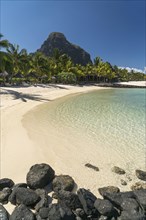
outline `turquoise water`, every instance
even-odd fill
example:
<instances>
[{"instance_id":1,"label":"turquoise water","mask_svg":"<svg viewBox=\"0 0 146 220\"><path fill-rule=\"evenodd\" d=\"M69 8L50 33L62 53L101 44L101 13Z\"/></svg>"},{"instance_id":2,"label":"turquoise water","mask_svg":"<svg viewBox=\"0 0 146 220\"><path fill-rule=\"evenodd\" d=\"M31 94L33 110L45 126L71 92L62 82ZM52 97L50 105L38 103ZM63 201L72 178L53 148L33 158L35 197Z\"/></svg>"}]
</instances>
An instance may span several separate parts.
<instances>
[{"instance_id":1,"label":"turquoise water","mask_svg":"<svg viewBox=\"0 0 146 220\"><path fill-rule=\"evenodd\" d=\"M37 126L42 128L41 132L45 135L54 130L59 138L63 138L72 137L73 141L77 141L81 139L89 145L93 146L98 148L111 149L111 152L116 152L118 156L130 163L134 163L138 166L142 165L144 167L146 155L146 132L146 111L146 104L145 95L146 93L144 89L109 89L76 95L59 99L47 104L42 105L33 112L33 116L37 122Z\"/></svg>"}]
</instances>

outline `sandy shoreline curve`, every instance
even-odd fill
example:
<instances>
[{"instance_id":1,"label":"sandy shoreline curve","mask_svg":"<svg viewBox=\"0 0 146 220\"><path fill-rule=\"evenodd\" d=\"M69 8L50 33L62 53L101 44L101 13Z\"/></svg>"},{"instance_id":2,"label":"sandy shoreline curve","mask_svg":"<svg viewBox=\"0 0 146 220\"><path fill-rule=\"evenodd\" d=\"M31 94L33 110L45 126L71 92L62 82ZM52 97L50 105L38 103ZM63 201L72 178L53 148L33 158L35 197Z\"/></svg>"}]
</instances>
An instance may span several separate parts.
<instances>
[{"instance_id":1,"label":"sandy shoreline curve","mask_svg":"<svg viewBox=\"0 0 146 220\"><path fill-rule=\"evenodd\" d=\"M39 163L44 161L42 154L39 150L36 150L36 146L30 139L27 134L27 132L23 126L21 121L23 117L23 115L38 105L58 98L72 94L93 91L93 90L104 89L97 86L81 86L59 85L37 85L39 86L19 87L1 87L1 98L0 102L1 112L1 117L0 121L1 127L1 167L0 178L8 177L13 179L16 182L24 182L26 174L31 166L35 163Z\"/></svg>"},{"instance_id":2,"label":"sandy shoreline curve","mask_svg":"<svg viewBox=\"0 0 146 220\"><path fill-rule=\"evenodd\" d=\"M99 195L97 189L104 186L113 185L120 187L121 190L130 190L129 186L138 181L132 175L132 180L128 186L121 186L119 176L112 173L107 162L108 156L105 155L110 153L110 149L108 152L99 152L98 158L94 157L94 149L92 153L88 148L84 151L84 145L80 144L81 148L78 154L76 154L76 148L66 148L69 142L64 146L64 142L58 142L57 138L55 143L51 142L50 145L56 144L54 149L49 149L50 155L46 154L46 149L43 148L44 144L40 147L41 140L38 141L38 145L32 140L28 134L29 130L24 127L22 122L24 116L36 107L44 103L50 102L53 100L70 95L84 93L97 90L110 89L105 87L98 87L98 85L90 85L78 86L50 84L51 85L44 85L17 87L1 87L0 90L1 95L0 102L0 134L1 138L0 143L0 178L11 178L15 183L26 182L26 175L30 167L35 164L44 162L50 164L57 171L56 174L67 174L72 176L79 187L84 187L91 190L95 195ZM83 161L81 152L85 153L85 156L91 153L93 162L97 162L101 169L99 173L96 173L96 181L95 178L95 172L85 167L83 162L91 162L89 161ZM9 203L7 207L10 213L12 212L13 208ZM74 156L72 162L68 157L68 153ZM113 165L117 165L118 158L114 158ZM62 156L62 160L60 160L59 153L63 154ZM58 148L63 145L63 151ZM73 146L73 142L71 146ZM54 159L50 160L54 157Z\"/></svg>"}]
</instances>

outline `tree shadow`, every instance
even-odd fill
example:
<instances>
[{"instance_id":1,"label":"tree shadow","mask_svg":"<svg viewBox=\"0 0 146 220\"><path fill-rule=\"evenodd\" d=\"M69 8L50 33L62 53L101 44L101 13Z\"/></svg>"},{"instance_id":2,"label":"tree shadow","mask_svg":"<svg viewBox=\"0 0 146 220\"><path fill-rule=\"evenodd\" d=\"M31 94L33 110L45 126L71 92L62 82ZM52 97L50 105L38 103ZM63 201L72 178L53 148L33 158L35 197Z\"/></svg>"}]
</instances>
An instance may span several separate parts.
<instances>
[{"instance_id":1,"label":"tree shadow","mask_svg":"<svg viewBox=\"0 0 146 220\"><path fill-rule=\"evenodd\" d=\"M63 86L64 85L52 84L39 84L35 85L35 87L39 86L37 87L48 88L56 88L68 90L69 89Z\"/></svg>"},{"instance_id":2,"label":"tree shadow","mask_svg":"<svg viewBox=\"0 0 146 220\"><path fill-rule=\"evenodd\" d=\"M51 101L50 99L42 98L42 96L37 94L30 94L19 92L13 90L5 89L1 88L2 91L0 93L1 95L5 95L10 94L13 98L14 100L19 99L24 102L27 102L29 100L37 101L41 102L46 101Z\"/></svg>"}]
</instances>

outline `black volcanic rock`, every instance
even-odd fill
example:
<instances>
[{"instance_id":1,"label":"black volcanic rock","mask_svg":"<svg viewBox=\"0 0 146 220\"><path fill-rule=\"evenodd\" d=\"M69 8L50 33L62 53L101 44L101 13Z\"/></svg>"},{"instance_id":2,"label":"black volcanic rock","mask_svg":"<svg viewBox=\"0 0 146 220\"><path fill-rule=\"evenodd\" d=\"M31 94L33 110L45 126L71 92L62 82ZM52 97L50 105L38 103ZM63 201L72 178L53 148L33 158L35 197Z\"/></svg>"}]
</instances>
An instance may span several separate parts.
<instances>
[{"instance_id":1,"label":"black volcanic rock","mask_svg":"<svg viewBox=\"0 0 146 220\"><path fill-rule=\"evenodd\" d=\"M137 177L142 180L145 181L146 181L146 171L138 170L135 171Z\"/></svg>"},{"instance_id":2,"label":"black volcanic rock","mask_svg":"<svg viewBox=\"0 0 146 220\"><path fill-rule=\"evenodd\" d=\"M45 55L51 57L53 54L55 47L56 49L57 47L61 54L67 54L72 60L75 64L78 64L85 65L89 63L92 63L90 56L91 55L84 50L78 46L73 44L68 41L64 35L64 34L58 32L54 32L50 34L48 38L42 45L40 49L37 50Z\"/></svg>"},{"instance_id":3,"label":"black volcanic rock","mask_svg":"<svg viewBox=\"0 0 146 220\"><path fill-rule=\"evenodd\" d=\"M99 213L105 216L107 216L111 217L115 215L115 212L113 204L108 200L101 199L97 199L94 204L94 206L98 211Z\"/></svg>"},{"instance_id":4,"label":"black volcanic rock","mask_svg":"<svg viewBox=\"0 0 146 220\"><path fill-rule=\"evenodd\" d=\"M72 210L74 210L78 208L82 208L82 206L77 194L70 192L62 190L60 190L57 194L58 200L59 204L65 204L65 206L66 206Z\"/></svg>"},{"instance_id":5,"label":"black volcanic rock","mask_svg":"<svg viewBox=\"0 0 146 220\"><path fill-rule=\"evenodd\" d=\"M0 219L5 220L9 220L9 214L5 208L0 204Z\"/></svg>"},{"instance_id":6,"label":"black volcanic rock","mask_svg":"<svg viewBox=\"0 0 146 220\"><path fill-rule=\"evenodd\" d=\"M57 176L54 178L52 183L53 189L55 192L60 191L58 190L72 191L74 187L75 183L72 177L68 175L60 175L58 176Z\"/></svg>"},{"instance_id":7,"label":"black volcanic rock","mask_svg":"<svg viewBox=\"0 0 146 220\"><path fill-rule=\"evenodd\" d=\"M4 179L0 179L0 190L4 189L2 188L8 188L6 187L10 188L13 187L14 183L11 179L7 178L2 178Z\"/></svg>"},{"instance_id":8,"label":"black volcanic rock","mask_svg":"<svg viewBox=\"0 0 146 220\"><path fill-rule=\"evenodd\" d=\"M83 188L80 188L77 192L79 199L81 203L86 214L93 217L96 216L98 216L98 214L94 206L94 204L97 198L96 199L95 195L90 192L90 191Z\"/></svg>"},{"instance_id":9,"label":"black volcanic rock","mask_svg":"<svg viewBox=\"0 0 146 220\"><path fill-rule=\"evenodd\" d=\"M145 211L146 211L146 189L143 189L139 190L135 190L134 193L138 202L139 202Z\"/></svg>"},{"instance_id":10,"label":"black volcanic rock","mask_svg":"<svg viewBox=\"0 0 146 220\"><path fill-rule=\"evenodd\" d=\"M27 181L27 185L32 189L42 188L51 183L52 179L53 180L55 176L55 171L47 164L41 163L43 164L36 164L30 168L29 173L28 171L26 179Z\"/></svg>"},{"instance_id":11,"label":"black volcanic rock","mask_svg":"<svg viewBox=\"0 0 146 220\"><path fill-rule=\"evenodd\" d=\"M0 192L0 203L5 204L9 203L8 202L8 198L10 195L12 191L10 188L5 188L1 191Z\"/></svg>"},{"instance_id":12,"label":"black volcanic rock","mask_svg":"<svg viewBox=\"0 0 146 220\"><path fill-rule=\"evenodd\" d=\"M75 216L71 210L67 207L62 205L63 204L51 204L50 208L49 206L48 215L48 220L75 220Z\"/></svg>"},{"instance_id":13,"label":"black volcanic rock","mask_svg":"<svg viewBox=\"0 0 146 220\"><path fill-rule=\"evenodd\" d=\"M9 219L10 220L35 220L35 217L32 211L28 209L25 205L22 204L22 205L16 207L12 213Z\"/></svg>"},{"instance_id":14,"label":"black volcanic rock","mask_svg":"<svg viewBox=\"0 0 146 220\"><path fill-rule=\"evenodd\" d=\"M30 189L19 187L17 188L15 188L11 194L9 198L9 201L14 205L19 204L17 205L23 204L27 206L31 206L33 207L36 203L40 201L41 198L39 196L36 192Z\"/></svg>"},{"instance_id":15,"label":"black volcanic rock","mask_svg":"<svg viewBox=\"0 0 146 220\"><path fill-rule=\"evenodd\" d=\"M120 192L120 189L118 187L112 186L106 186L108 187L103 187L98 189L98 190L101 196L102 194L103 198L105 194L106 195L108 193L116 193Z\"/></svg>"},{"instance_id":16,"label":"black volcanic rock","mask_svg":"<svg viewBox=\"0 0 146 220\"><path fill-rule=\"evenodd\" d=\"M43 189L39 189L35 190L36 194L41 198L39 202L35 205L35 209L37 212L40 208L44 207L48 207L48 206L51 201L51 197L48 196L47 191L46 191Z\"/></svg>"}]
</instances>

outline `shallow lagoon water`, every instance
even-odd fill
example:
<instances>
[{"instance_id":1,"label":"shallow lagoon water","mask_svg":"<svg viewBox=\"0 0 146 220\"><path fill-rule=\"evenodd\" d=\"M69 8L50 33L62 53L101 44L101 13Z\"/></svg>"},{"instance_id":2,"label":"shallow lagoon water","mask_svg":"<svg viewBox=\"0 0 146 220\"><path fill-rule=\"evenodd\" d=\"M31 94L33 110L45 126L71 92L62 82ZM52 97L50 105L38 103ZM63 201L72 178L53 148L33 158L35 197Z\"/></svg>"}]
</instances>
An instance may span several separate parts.
<instances>
[{"instance_id":1,"label":"shallow lagoon water","mask_svg":"<svg viewBox=\"0 0 146 220\"><path fill-rule=\"evenodd\" d=\"M107 163L114 164L113 161L117 161L121 160L121 164L125 165L126 169L137 168L144 168L146 164L146 116L146 93L145 89L108 89L106 90L100 90L88 93L78 94L72 96L68 96L48 103L43 104L27 114L25 118L27 121L34 120L30 128L25 122L25 126L29 127L29 133L32 139L35 139L35 135L43 137L45 143L49 142L48 137L51 138L57 139L56 142L60 141L60 146L63 139L63 143L70 143L70 148L74 144L77 148L81 147L86 150L87 145L91 149L91 155L86 156L86 162L94 161L92 159L93 155L98 157L98 151L107 151L109 155ZM116 155L117 155L117 158L111 157ZM109 153L110 148L110 155Z\"/></svg>"}]
</instances>

